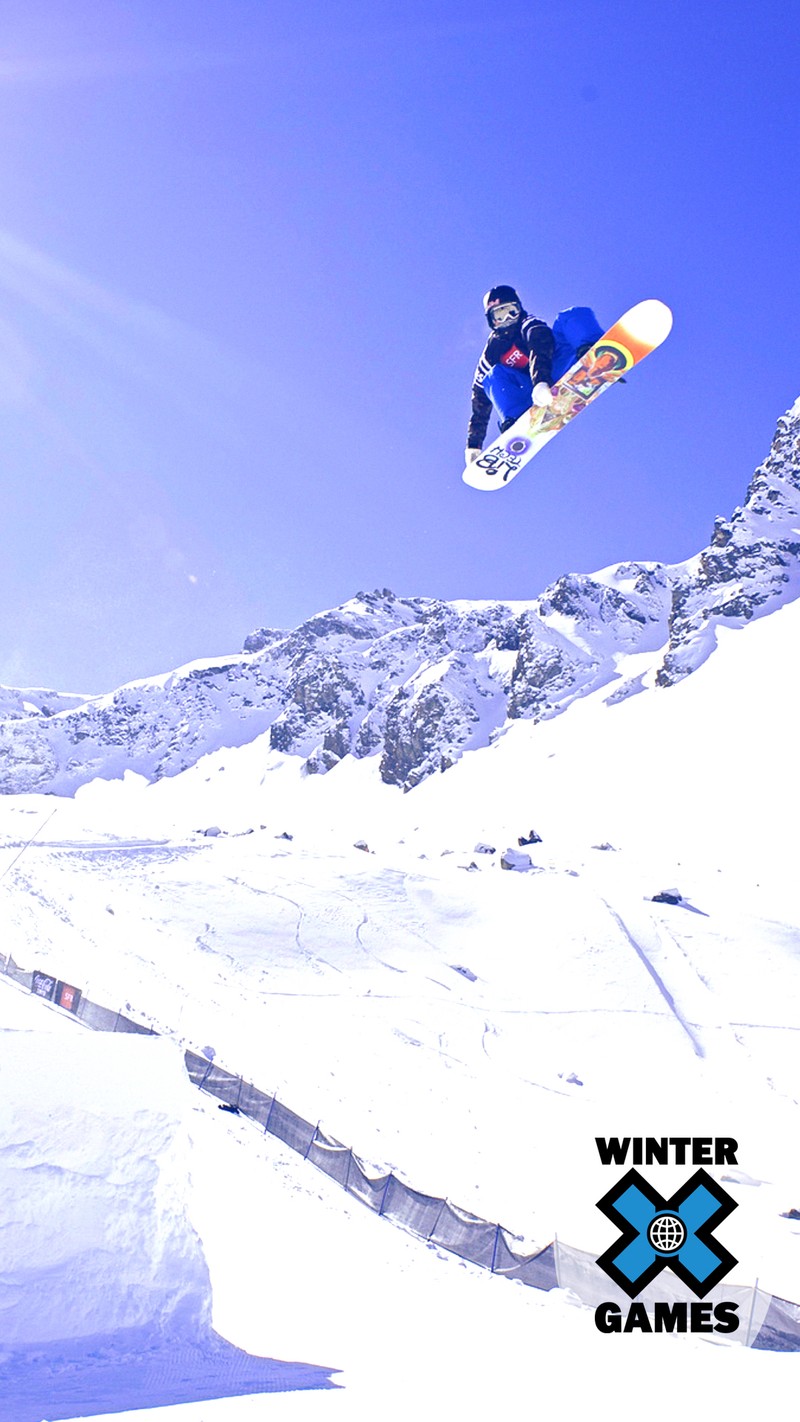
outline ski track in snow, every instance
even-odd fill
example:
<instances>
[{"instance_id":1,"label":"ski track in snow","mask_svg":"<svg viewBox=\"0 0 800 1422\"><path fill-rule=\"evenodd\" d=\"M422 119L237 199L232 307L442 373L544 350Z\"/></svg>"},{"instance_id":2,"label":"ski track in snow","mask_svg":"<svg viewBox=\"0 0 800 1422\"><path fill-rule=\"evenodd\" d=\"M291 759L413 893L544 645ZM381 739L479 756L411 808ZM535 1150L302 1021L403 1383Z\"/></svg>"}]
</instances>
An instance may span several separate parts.
<instances>
[{"instance_id":1,"label":"ski track in snow","mask_svg":"<svg viewBox=\"0 0 800 1422\"><path fill-rule=\"evenodd\" d=\"M306 947L303 942L302 928L307 915L302 905L295 899L274 889L261 889L239 878L226 876L228 882L239 888L243 888L249 892L276 901L287 903L296 913L296 922L294 930L294 943L299 955L312 971L318 974L326 967L340 974L342 970L323 956Z\"/></svg>"},{"instance_id":2,"label":"ski track in snow","mask_svg":"<svg viewBox=\"0 0 800 1422\"><path fill-rule=\"evenodd\" d=\"M690 1041L695 1055L701 1058L705 1057L705 1050L700 1040L678 1007L671 993L643 947L632 934L621 916L606 899L602 899L609 913L649 974L670 1011Z\"/></svg>"}]
</instances>

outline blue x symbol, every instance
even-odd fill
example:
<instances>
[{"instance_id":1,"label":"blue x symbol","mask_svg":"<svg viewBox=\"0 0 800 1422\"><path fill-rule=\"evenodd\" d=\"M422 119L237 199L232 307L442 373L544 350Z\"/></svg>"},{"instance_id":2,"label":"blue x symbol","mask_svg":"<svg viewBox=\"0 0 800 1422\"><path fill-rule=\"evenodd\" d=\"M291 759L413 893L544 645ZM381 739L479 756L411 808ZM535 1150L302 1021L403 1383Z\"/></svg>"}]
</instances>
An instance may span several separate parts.
<instances>
[{"instance_id":1,"label":"blue x symbol","mask_svg":"<svg viewBox=\"0 0 800 1422\"><path fill-rule=\"evenodd\" d=\"M596 1262L632 1299L667 1266L699 1297L704 1297L736 1264L736 1259L713 1238L713 1231L736 1207L736 1202L703 1170L698 1170L670 1200L665 1200L632 1168L598 1204L598 1208L622 1231L621 1238Z\"/></svg>"}]
</instances>

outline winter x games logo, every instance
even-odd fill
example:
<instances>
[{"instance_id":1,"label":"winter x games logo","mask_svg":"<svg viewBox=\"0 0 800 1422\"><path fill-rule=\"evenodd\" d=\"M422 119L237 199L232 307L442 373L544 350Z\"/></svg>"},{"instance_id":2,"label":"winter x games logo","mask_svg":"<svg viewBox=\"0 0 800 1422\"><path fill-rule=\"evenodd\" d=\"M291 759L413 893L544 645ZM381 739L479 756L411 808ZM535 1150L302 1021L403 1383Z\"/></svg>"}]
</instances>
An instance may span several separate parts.
<instances>
[{"instance_id":1,"label":"winter x games logo","mask_svg":"<svg viewBox=\"0 0 800 1422\"><path fill-rule=\"evenodd\" d=\"M633 1301L667 1267L701 1300L738 1262L713 1234L736 1207L736 1203L704 1169L699 1169L667 1200L632 1168L596 1205L620 1231L620 1238L596 1260L598 1265ZM632 1331L639 1328L649 1331L734 1331L739 1326L735 1303L710 1304L660 1303L653 1305L654 1322L643 1304L633 1304L624 1323L621 1309L614 1303L601 1304L596 1311L597 1326L604 1332ZM676 1163L684 1164L690 1148L692 1162L736 1164L736 1142L729 1138L634 1138L633 1158L636 1163L669 1163L671 1147ZM596 1139L602 1164L624 1163L632 1139Z\"/></svg>"}]
</instances>

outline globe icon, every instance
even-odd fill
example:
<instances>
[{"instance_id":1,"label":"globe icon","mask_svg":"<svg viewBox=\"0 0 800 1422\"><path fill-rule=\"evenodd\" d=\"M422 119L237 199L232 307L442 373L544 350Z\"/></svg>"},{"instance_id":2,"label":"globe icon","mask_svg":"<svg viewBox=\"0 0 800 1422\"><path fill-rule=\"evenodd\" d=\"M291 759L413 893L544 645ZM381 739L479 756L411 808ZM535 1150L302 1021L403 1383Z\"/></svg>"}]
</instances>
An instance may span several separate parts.
<instances>
[{"instance_id":1,"label":"globe icon","mask_svg":"<svg viewBox=\"0 0 800 1422\"><path fill-rule=\"evenodd\" d=\"M676 1214L663 1214L655 1217L648 1228L647 1235L649 1243L658 1253L673 1253L680 1249L686 1239L687 1232L684 1223Z\"/></svg>"}]
</instances>

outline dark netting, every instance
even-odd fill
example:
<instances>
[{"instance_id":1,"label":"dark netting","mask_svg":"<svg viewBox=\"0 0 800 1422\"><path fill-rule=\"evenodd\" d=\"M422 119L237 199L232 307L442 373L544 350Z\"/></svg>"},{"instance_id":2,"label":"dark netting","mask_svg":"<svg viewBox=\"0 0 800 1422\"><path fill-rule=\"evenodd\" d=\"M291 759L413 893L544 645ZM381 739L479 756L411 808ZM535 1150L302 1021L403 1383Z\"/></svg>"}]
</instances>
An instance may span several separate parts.
<instances>
[{"instance_id":1,"label":"dark netting","mask_svg":"<svg viewBox=\"0 0 800 1422\"><path fill-rule=\"evenodd\" d=\"M750 1345L757 1350L782 1351L800 1351L800 1305L773 1296L771 1300L765 1318L756 1338Z\"/></svg>"},{"instance_id":2,"label":"dark netting","mask_svg":"<svg viewBox=\"0 0 800 1422\"><path fill-rule=\"evenodd\" d=\"M390 1175L381 1213L403 1224L416 1234L426 1239L430 1237L436 1226L444 1206L443 1199L422 1194L399 1182L394 1175Z\"/></svg>"},{"instance_id":3,"label":"dark netting","mask_svg":"<svg viewBox=\"0 0 800 1422\"><path fill-rule=\"evenodd\" d=\"M375 1211L380 1211L390 1178L388 1174L375 1179L370 1179L366 1174L355 1156L351 1154L350 1165L346 1186L347 1190Z\"/></svg>"},{"instance_id":4,"label":"dark netting","mask_svg":"<svg viewBox=\"0 0 800 1422\"><path fill-rule=\"evenodd\" d=\"M493 1271L511 1279L518 1279L526 1284L540 1289L547 1290L557 1287L557 1279L555 1263L555 1252L552 1244L534 1255L522 1256L515 1254L509 1247L502 1230L498 1239Z\"/></svg>"},{"instance_id":5,"label":"dark netting","mask_svg":"<svg viewBox=\"0 0 800 1422\"><path fill-rule=\"evenodd\" d=\"M275 1099L270 1111L266 1128L270 1134L275 1135L292 1149L303 1155L308 1153L317 1128L294 1113Z\"/></svg>"},{"instance_id":6,"label":"dark netting","mask_svg":"<svg viewBox=\"0 0 800 1422\"><path fill-rule=\"evenodd\" d=\"M431 1241L467 1260L491 1269L494 1258L499 1226L484 1221L445 1202L435 1228L430 1236Z\"/></svg>"},{"instance_id":7,"label":"dark netting","mask_svg":"<svg viewBox=\"0 0 800 1422\"><path fill-rule=\"evenodd\" d=\"M122 1014L118 1012L113 1031L130 1034L156 1035L151 1027L144 1024L138 1023L126 1017Z\"/></svg>"},{"instance_id":8,"label":"dark netting","mask_svg":"<svg viewBox=\"0 0 800 1422\"><path fill-rule=\"evenodd\" d=\"M78 1017L84 1025L93 1030L115 1032L119 1013L102 1007L82 997L78 1011Z\"/></svg>"},{"instance_id":9,"label":"dark netting","mask_svg":"<svg viewBox=\"0 0 800 1422\"><path fill-rule=\"evenodd\" d=\"M309 1149L307 1158L319 1168L346 1188L351 1154L349 1148L326 1136L317 1128L314 1138Z\"/></svg>"},{"instance_id":10,"label":"dark netting","mask_svg":"<svg viewBox=\"0 0 800 1422\"><path fill-rule=\"evenodd\" d=\"M184 1057L186 1069L192 1083L199 1086L203 1084L212 1064L206 1057L186 1050Z\"/></svg>"},{"instance_id":11,"label":"dark netting","mask_svg":"<svg viewBox=\"0 0 800 1422\"><path fill-rule=\"evenodd\" d=\"M211 1094L226 1104L237 1107L241 1088L241 1078L232 1074L213 1064L209 1063L209 1070L202 1082L202 1089Z\"/></svg>"},{"instance_id":12,"label":"dark netting","mask_svg":"<svg viewBox=\"0 0 800 1422\"><path fill-rule=\"evenodd\" d=\"M273 1097L259 1090L251 1084L242 1082L238 1105L241 1112L265 1129L273 1101Z\"/></svg>"}]
</instances>

